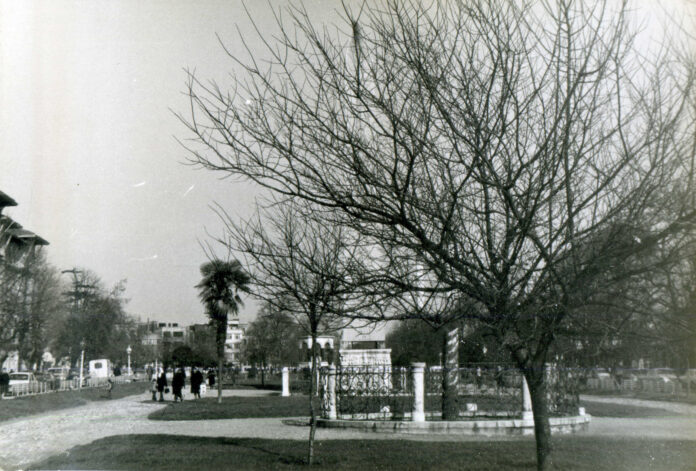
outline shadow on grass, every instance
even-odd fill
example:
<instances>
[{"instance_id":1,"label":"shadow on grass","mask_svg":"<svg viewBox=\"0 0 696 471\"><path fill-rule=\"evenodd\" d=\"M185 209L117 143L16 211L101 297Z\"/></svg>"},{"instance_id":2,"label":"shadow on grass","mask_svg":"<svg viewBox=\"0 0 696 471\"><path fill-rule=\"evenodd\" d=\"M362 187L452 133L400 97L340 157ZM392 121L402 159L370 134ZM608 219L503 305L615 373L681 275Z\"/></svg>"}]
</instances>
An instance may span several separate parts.
<instances>
[{"instance_id":1,"label":"shadow on grass","mask_svg":"<svg viewBox=\"0 0 696 471\"><path fill-rule=\"evenodd\" d=\"M247 397L230 396L223 397L221 403L217 403L217 398L206 398L175 403L170 402L166 407L150 414L148 418L152 420L176 421L197 420L209 420L247 418L280 418L309 416L309 402L307 396L299 396L283 397L279 396Z\"/></svg>"},{"instance_id":2,"label":"shadow on grass","mask_svg":"<svg viewBox=\"0 0 696 471\"><path fill-rule=\"evenodd\" d=\"M307 444L303 441L246 438L198 437L171 435L123 435L100 439L34 465L26 469L102 469L144 471L153 471L179 469L251 470L262 469L305 469ZM344 470L350 469L411 470L435 469L440 470L470 469L483 470L535 469L535 446L533 440L525 439L511 441L447 442L377 439L373 440L325 440L316 442L316 465L311 469ZM696 461L696 441L672 440L614 439L575 436L565 436L554 439L554 460L556 469L591 470L666 470L691 469Z\"/></svg>"}]
</instances>

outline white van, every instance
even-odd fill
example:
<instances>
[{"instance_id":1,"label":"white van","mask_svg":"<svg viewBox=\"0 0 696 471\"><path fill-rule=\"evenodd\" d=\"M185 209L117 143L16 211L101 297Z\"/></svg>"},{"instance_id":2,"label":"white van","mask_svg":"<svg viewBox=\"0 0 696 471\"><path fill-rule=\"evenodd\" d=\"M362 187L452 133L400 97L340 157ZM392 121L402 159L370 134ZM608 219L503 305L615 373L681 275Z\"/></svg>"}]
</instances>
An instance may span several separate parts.
<instances>
[{"instance_id":1,"label":"white van","mask_svg":"<svg viewBox=\"0 0 696 471\"><path fill-rule=\"evenodd\" d=\"M89 374L91 378L107 378L113 373L112 368L112 363L107 359L100 359L96 360L91 360L89 363Z\"/></svg>"}]
</instances>

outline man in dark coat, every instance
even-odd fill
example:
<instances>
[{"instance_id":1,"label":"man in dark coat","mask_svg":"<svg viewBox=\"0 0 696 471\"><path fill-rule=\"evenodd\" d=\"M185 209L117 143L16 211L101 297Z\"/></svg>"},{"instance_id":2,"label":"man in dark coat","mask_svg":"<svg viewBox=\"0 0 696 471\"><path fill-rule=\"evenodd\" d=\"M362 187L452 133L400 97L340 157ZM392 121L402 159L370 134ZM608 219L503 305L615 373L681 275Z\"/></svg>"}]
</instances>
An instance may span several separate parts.
<instances>
[{"instance_id":1,"label":"man in dark coat","mask_svg":"<svg viewBox=\"0 0 696 471\"><path fill-rule=\"evenodd\" d=\"M163 395L164 391L167 386L167 382L165 370L163 369L158 378L157 379L157 390L159 394L159 402L163 402L164 400Z\"/></svg>"},{"instance_id":2,"label":"man in dark coat","mask_svg":"<svg viewBox=\"0 0 696 471\"><path fill-rule=\"evenodd\" d=\"M1 372L0 373L0 395L6 394L9 390L9 385L10 377L8 373L4 371L3 371Z\"/></svg>"},{"instance_id":3,"label":"man in dark coat","mask_svg":"<svg viewBox=\"0 0 696 471\"><path fill-rule=\"evenodd\" d=\"M185 374L182 368L175 372L173 377L172 384L172 388L174 399L176 403L178 398L182 403L183 401L182 391L185 384Z\"/></svg>"},{"instance_id":4,"label":"man in dark coat","mask_svg":"<svg viewBox=\"0 0 696 471\"><path fill-rule=\"evenodd\" d=\"M201 398L200 393L201 384L202 384L204 380L201 371L195 368L194 368L191 375L191 392L195 398Z\"/></svg>"}]
</instances>

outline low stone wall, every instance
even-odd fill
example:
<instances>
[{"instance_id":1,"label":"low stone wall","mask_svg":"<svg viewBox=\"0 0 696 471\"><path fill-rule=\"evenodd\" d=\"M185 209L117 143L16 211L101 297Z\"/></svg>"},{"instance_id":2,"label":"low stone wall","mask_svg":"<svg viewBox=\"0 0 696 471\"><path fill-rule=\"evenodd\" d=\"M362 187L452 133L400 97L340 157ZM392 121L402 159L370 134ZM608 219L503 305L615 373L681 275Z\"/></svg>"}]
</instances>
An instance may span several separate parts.
<instances>
[{"instance_id":1,"label":"low stone wall","mask_svg":"<svg viewBox=\"0 0 696 471\"><path fill-rule=\"evenodd\" d=\"M384 433L407 433L412 434L435 433L440 434L493 436L534 435L534 419L501 419L450 421L427 421L423 422L405 421L318 419L317 426L326 428L354 429ZM573 433L589 429L591 415L580 415L571 417L554 417L549 419L552 433L557 434Z\"/></svg>"}]
</instances>

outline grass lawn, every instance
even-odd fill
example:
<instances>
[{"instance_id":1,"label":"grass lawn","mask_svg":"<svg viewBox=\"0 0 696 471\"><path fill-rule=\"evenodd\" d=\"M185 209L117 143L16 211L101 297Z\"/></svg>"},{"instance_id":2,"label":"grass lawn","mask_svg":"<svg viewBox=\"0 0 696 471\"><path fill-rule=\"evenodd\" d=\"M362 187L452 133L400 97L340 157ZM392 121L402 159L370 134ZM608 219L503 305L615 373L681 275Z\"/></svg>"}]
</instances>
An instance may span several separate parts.
<instances>
[{"instance_id":1,"label":"grass lawn","mask_svg":"<svg viewBox=\"0 0 696 471\"><path fill-rule=\"evenodd\" d=\"M150 420L200 420L246 418L268 418L309 416L309 404L307 396L297 396L283 397L279 396L257 397L239 397L231 396L222 398L222 403L218 404L216 398L207 398L196 400L191 400L178 403L171 403L166 407L149 415ZM317 414L319 410L318 400L316 404Z\"/></svg>"},{"instance_id":2,"label":"grass lawn","mask_svg":"<svg viewBox=\"0 0 696 471\"><path fill-rule=\"evenodd\" d=\"M12 399L6 399L0 400L0 421L37 414L50 411L74 407L83 405L90 401L103 401L108 400L104 388L86 388L81 390L62 391L31 396L25 396ZM112 393L112 400L127 396L142 393L150 388L148 382L115 384Z\"/></svg>"},{"instance_id":3,"label":"grass lawn","mask_svg":"<svg viewBox=\"0 0 696 471\"><path fill-rule=\"evenodd\" d=\"M637 406L608 403L591 402L581 401L581 406L585 408L587 413L595 417L633 418L666 417L672 417L679 416L678 412L668 411L663 409Z\"/></svg>"},{"instance_id":4,"label":"grass lawn","mask_svg":"<svg viewBox=\"0 0 696 471\"><path fill-rule=\"evenodd\" d=\"M35 464L27 469L108 469L112 470L151 471L179 469L251 470L282 469L305 469L306 442L285 440L194 437L167 435L124 435L101 439L84 446L75 447L69 452ZM453 442L425 442L390 440L333 440L316 442L316 466L310 469L409 470L435 469L440 470L502 470L535 469L535 444L531 438L511 441ZM554 439L554 462L557 469L580 470L692 470L696 461L696 441L657 441L597 438L569 436Z\"/></svg>"},{"instance_id":5,"label":"grass lawn","mask_svg":"<svg viewBox=\"0 0 696 471\"><path fill-rule=\"evenodd\" d=\"M295 417L309 416L309 408L307 396L295 396L288 397L275 396L261 397L223 397L223 402L219 405L215 396L198 400L189 400L182 403L169 403L165 408L151 414L149 418L153 420L202 420L250 418ZM661 409L608 403L583 402L582 406L586 408L587 413L596 417L636 418L662 417L678 416L679 414ZM319 402L317 401L315 410L319 411Z\"/></svg>"},{"instance_id":6,"label":"grass lawn","mask_svg":"<svg viewBox=\"0 0 696 471\"><path fill-rule=\"evenodd\" d=\"M280 391L282 390L282 377L279 375L267 375L262 385L260 375L259 374L255 377L251 378L247 378L240 376L233 381L226 379L223 382L223 389L258 389ZM290 389L292 393L296 393L309 394L309 381L304 379L300 379L296 376L291 375L290 382Z\"/></svg>"}]
</instances>

